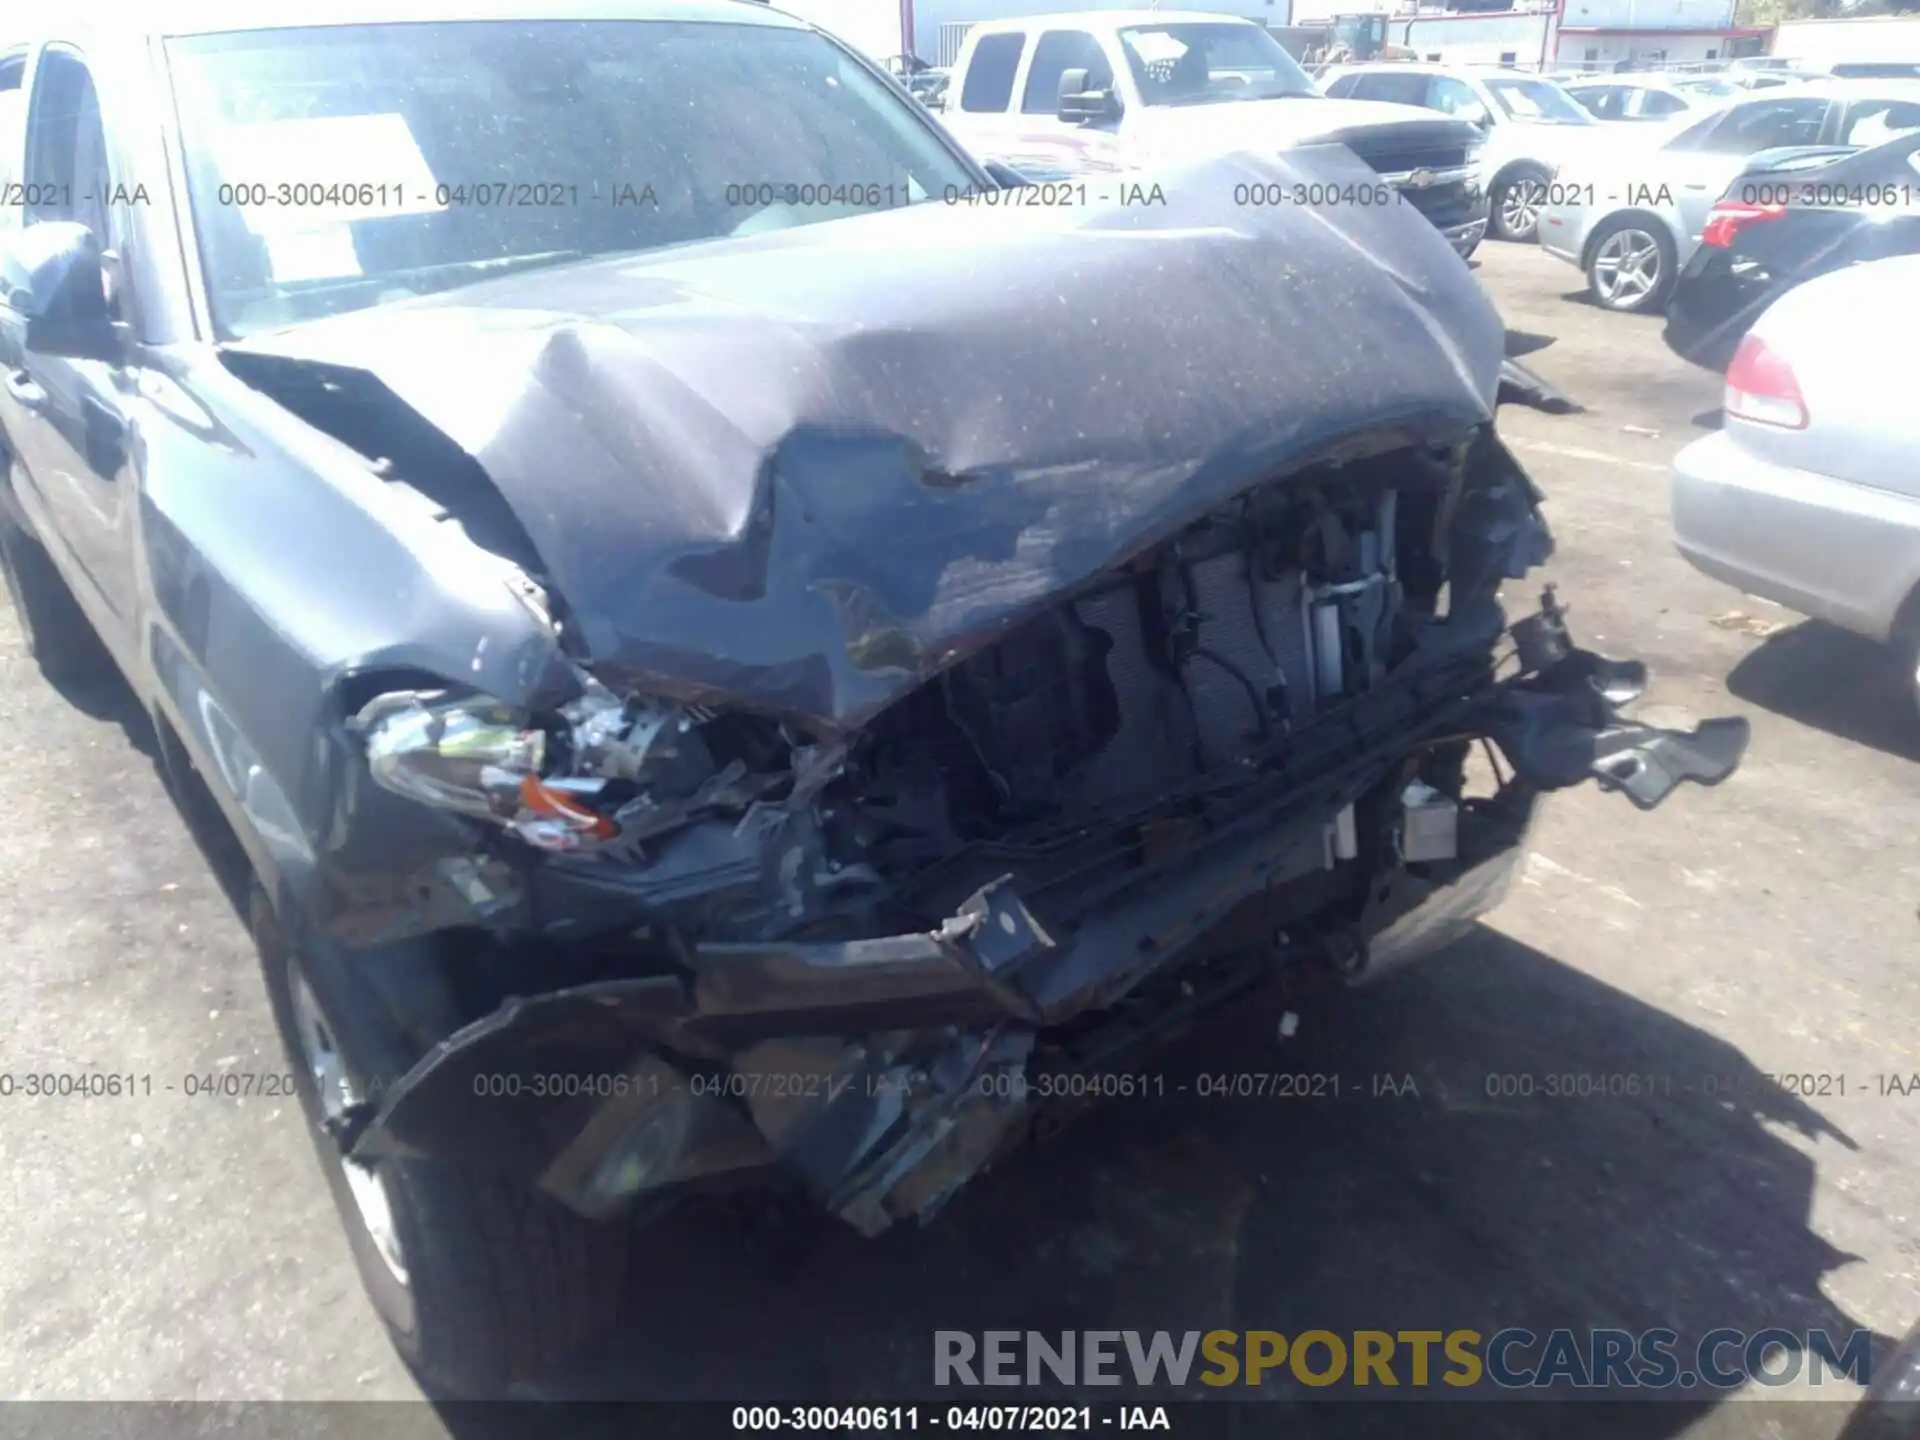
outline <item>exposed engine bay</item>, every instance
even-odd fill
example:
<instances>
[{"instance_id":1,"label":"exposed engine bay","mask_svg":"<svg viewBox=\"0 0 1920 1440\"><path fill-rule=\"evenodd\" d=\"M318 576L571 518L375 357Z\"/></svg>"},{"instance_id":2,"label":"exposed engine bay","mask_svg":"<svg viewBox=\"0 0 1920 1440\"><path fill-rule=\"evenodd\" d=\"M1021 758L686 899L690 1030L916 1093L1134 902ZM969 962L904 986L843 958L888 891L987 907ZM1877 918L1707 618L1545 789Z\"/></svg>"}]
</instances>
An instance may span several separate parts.
<instances>
[{"instance_id":1,"label":"exposed engine bay","mask_svg":"<svg viewBox=\"0 0 1920 1440\"><path fill-rule=\"evenodd\" d=\"M822 735L774 717L618 695L583 671L580 696L550 715L529 716L450 691L379 694L352 719L377 785L477 822L479 858L443 867L446 883L503 945L497 1003L427 1055L356 1135L366 1154L447 1145L468 1082L510 1053L565 1051L570 1067L632 1079L621 1092L524 1099L521 1143L543 1185L587 1213L615 1213L641 1193L777 1163L864 1231L927 1214L1026 1124L1031 1073L1103 1063L1256 982L1349 983L1444 941L1497 899L1538 793L1593 777L1649 807L1684 777L1712 783L1733 769L1746 742L1742 722L1713 722L1688 736L1619 720L1645 674L1574 648L1555 600L1510 626L1496 595L1551 551L1531 484L1487 427L1463 444L1357 455L1254 488L964 654L852 734ZM564 913L598 959L573 986L553 989L554 964L517 948L545 913ZM1468 751L1486 745L1493 783L1469 789Z\"/></svg>"},{"instance_id":2,"label":"exposed engine bay","mask_svg":"<svg viewBox=\"0 0 1920 1440\"><path fill-rule=\"evenodd\" d=\"M1328 472L1325 488L1291 483L1254 491L943 671L852 740L826 748L776 723L617 696L587 675L583 695L538 727L441 692L382 694L357 715L375 779L395 791L492 821L533 848L620 870L656 908L697 898L704 935L744 941L931 917L1010 860L1056 850L1097 819L1152 811L1204 825L1203 779L1242 777L1318 717L1371 690L1410 656L1438 598L1430 547L1441 471L1398 475L1407 458L1397 455ZM762 852L772 826L784 839L777 876L729 871L725 842L675 840L706 823ZM1327 821L1324 863L1356 858L1355 814L1348 805ZM1401 582L1396 524L1403 502L1415 522L1411 596ZM1073 876L1059 874L1052 886L1071 893Z\"/></svg>"}]
</instances>

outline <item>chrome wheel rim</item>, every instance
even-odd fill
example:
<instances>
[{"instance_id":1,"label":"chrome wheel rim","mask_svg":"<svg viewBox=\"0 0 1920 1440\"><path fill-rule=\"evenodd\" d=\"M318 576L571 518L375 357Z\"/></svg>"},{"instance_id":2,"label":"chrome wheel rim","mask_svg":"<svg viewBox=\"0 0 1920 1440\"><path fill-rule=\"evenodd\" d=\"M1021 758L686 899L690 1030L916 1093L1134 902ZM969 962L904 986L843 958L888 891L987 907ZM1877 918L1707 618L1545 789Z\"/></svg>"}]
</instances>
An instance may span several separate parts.
<instances>
[{"instance_id":1,"label":"chrome wheel rim","mask_svg":"<svg viewBox=\"0 0 1920 1440\"><path fill-rule=\"evenodd\" d=\"M1592 271L1595 289L1604 303L1613 308L1629 308L1652 294L1661 279L1661 259L1656 238L1643 230L1625 229L1608 236L1594 256Z\"/></svg>"},{"instance_id":2,"label":"chrome wheel rim","mask_svg":"<svg viewBox=\"0 0 1920 1440\"><path fill-rule=\"evenodd\" d=\"M294 968L291 987L296 1032L302 1052L302 1060L312 1081L323 1115L331 1122L361 1100L326 1018L307 980ZM401 1286L408 1286L408 1273L387 1189L376 1168L341 1156L338 1160L362 1224L386 1268Z\"/></svg>"},{"instance_id":3,"label":"chrome wheel rim","mask_svg":"<svg viewBox=\"0 0 1920 1440\"><path fill-rule=\"evenodd\" d=\"M1502 192L1500 208L1502 227L1511 237L1524 238L1534 232L1538 222L1539 207L1531 198L1535 189L1534 181L1521 181L1508 184Z\"/></svg>"}]
</instances>

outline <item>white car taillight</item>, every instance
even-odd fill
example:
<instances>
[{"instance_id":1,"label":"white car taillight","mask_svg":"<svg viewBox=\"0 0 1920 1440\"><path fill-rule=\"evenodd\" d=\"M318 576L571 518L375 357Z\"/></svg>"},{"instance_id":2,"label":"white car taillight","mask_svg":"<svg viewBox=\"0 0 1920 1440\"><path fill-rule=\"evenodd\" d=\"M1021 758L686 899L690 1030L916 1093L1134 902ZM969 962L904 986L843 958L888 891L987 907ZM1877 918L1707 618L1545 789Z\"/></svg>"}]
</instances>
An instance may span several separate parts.
<instances>
[{"instance_id":1,"label":"white car taillight","mask_svg":"<svg viewBox=\"0 0 1920 1440\"><path fill-rule=\"evenodd\" d=\"M1741 340L1727 372L1723 406L1727 415L1755 423L1789 429L1805 429L1810 418L1795 376L1787 360L1769 347L1760 336L1750 333Z\"/></svg>"}]
</instances>

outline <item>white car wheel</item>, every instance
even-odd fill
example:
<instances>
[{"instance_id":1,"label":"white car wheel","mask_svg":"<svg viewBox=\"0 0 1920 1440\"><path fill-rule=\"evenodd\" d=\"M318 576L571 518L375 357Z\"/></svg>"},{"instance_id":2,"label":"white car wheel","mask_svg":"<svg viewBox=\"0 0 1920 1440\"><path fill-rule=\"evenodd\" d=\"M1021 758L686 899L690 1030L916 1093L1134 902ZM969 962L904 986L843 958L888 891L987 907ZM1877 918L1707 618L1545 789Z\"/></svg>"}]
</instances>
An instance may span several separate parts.
<instances>
[{"instance_id":1,"label":"white car wheel","mask_svg":"<svg viewBox=\"0 0 1920 1440\"><path fill-rule=\"evenodd\" d=\"M1545 172L1529 167L1502 178L1495 188L1491 200L1490 230L1500 239L1517 243L1536 241L1542 200L1547 179Z\"/></svg>"},{"instance_id":2,"label":"white car wheel","mask_svg":"<svg viewBox=\"0 0 1920 1440\"><path fill-rule=\"evenodd\" d=\"M1586 269L1590 292L1597 303L1610 310L1642 314L1662 308L1674 283L1677 264L1673 243L1655 221L1628 219L1612 223L1595 241Z\"/></svg>"}]
</instances>

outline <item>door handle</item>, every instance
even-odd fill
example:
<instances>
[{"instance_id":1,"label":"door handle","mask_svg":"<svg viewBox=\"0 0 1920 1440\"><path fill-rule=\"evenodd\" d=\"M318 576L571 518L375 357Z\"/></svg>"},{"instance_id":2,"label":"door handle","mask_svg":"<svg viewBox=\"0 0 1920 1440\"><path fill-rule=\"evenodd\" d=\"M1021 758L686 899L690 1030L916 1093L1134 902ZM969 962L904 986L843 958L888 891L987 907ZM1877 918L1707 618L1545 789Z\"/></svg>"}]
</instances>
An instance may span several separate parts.
<instances>
[{"instance_id":1,"label":"door handle","mask_svg":"<svg viewBox=\"0 0 1920 1440\"><path fill-rule=\"evenodd\" d=\"M24 370L17 370L6 375L5 386L8 394L18 403L29 410L41 411L47 403L46 391Z\"/></svg>"}]
</instances>

